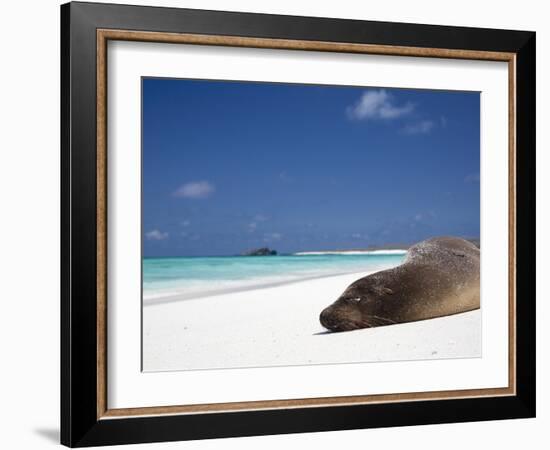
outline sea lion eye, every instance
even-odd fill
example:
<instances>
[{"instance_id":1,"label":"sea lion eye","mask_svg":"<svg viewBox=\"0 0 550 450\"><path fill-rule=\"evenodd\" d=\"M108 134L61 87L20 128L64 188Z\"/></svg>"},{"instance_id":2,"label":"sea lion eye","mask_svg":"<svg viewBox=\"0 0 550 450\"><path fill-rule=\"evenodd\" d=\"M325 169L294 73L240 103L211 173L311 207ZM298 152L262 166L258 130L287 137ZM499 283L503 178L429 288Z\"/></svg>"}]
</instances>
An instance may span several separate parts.
<instances>
[{"instance_id":1,"label":"sea lion eye","mask_svg":"<svg viewBox=\"0 0 550 450\"><path fill-rule=\"evenodd\" d=\"M349 299L353 302L358 303L361 301L361 297L355 297L357 298L353 298Z\"/></svg>"}]
</instances>

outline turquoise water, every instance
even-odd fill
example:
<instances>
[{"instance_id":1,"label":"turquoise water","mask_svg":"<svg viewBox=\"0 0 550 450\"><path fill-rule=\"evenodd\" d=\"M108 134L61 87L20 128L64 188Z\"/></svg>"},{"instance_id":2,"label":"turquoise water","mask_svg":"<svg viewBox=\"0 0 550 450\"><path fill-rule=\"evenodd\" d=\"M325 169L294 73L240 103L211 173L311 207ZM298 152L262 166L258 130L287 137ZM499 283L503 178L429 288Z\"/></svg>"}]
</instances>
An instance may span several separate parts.
<instances>
[{"instance_id":1,"label":"turquoise water","mask_svg":"<svg viewBox=\"0 0 550 450\"><path fill-rule=\"evenodd\" d=\"M183 299L197 298L205 296L282 284L303 280L348 273L377 271L398 265L403 261L405 254L341 254L261 256L247 257L240 256L226 257L189 257L167 258L143 258L143 297L145 302L152 303L163 298L177 297Z\"/></svg>"}]
</instances>

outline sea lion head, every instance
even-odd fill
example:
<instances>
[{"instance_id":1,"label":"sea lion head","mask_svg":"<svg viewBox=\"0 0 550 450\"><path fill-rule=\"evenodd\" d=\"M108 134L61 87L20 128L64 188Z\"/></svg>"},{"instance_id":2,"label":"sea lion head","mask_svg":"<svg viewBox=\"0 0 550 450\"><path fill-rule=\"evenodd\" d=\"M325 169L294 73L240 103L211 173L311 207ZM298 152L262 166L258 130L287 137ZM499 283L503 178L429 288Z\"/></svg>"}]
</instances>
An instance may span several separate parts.
<instances>
[{"instance_id":1,"label":"sea lion head","mask_svg":"<svg viewBox=\"0 0 550 450\"><path fill-rule=\"evenodd\" d=\"M382 286L378 286L369 282L366 277L354 283L332 304L322 311L319 318L321 325L331 331L349 331L358 329L367 328L395 323L391 320L383 317L375 312L382 297L393 294L392 290Z\"/></svg>"}]
</instances>

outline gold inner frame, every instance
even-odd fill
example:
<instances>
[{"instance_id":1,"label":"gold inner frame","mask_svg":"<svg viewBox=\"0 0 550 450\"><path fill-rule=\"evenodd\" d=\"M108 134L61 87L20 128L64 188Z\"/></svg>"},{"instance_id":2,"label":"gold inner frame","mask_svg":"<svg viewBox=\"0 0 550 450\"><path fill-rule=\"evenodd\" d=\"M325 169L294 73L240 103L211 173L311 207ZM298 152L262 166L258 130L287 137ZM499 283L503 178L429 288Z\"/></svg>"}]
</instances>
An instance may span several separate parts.
<instances>
[{"instance_id":1,"label":"gold inner frame","mask_svg":"<svg viewBox=\"0 0 550 450\"><path fill-rule=\"evenodd\" d=\"M97 29L97 226L97 420L123 417L228 412L237 411L335 406L429 400L439 400L480 397L512 396L516 394L516 300L515 296L516 276L516 155L515 141L516 119L516 53L363 44L242 37L231 36L167 33L106 29ZM496 388L403 393L254 401L239 402L109 409L107 402L107 214L107 45L108 40L114 40L242 47L351 53L373 54L399 56L483 60L507 62L509 78L509 147L508 151L509 193L509 226L508 235L509 257L509 340L508 344L509 354L508 387Z\"/></svg>"}]
</instances>

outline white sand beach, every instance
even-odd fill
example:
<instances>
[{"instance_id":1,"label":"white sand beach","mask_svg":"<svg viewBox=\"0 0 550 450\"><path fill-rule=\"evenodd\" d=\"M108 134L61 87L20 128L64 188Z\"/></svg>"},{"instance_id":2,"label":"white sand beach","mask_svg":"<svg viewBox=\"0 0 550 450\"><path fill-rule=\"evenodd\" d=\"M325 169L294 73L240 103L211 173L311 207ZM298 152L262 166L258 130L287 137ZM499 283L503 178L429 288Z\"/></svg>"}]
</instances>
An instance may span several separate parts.
<instances>
[{"instance_id":1,"label":"white sand beach","mask_svg":"<svg viewBox=\"0 0 550 450\"><path fill-rule=\"evenodd\" d=\"M298 282L277 286L194 299L177 299L145 305L143 309L143 371L156 371L319 364L450 358L481 357L481 310L429 320L340 333L327 332L320 324L318 319L320 311L334 301L348 285L368 273L355 273Z\"/></svg>"}]
</instances>

